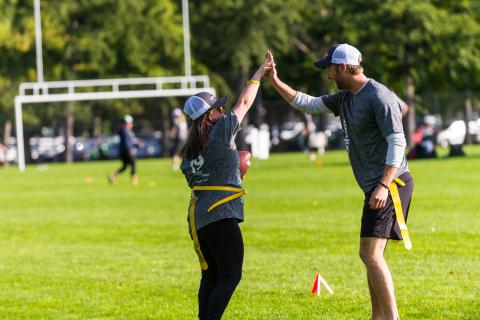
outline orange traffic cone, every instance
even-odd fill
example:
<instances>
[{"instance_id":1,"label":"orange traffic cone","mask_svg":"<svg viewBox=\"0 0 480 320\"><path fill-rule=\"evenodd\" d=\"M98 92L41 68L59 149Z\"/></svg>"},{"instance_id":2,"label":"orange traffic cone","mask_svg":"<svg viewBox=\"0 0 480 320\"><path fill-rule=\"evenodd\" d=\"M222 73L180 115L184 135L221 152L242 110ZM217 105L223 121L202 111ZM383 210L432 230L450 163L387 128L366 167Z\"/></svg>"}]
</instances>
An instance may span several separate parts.
<instances>
[{"instance_id":1,"label":"orange traffic cone","mask_svg":"<svg viewBox=\"0 0 480 320\"><path fill-rule=\"evenodd\" d=\"M315 278L315 281L311 290L311 293L316 295L318 296L320 295L321 285L322 283L327 290L330 294L333 294L333 291L327 283L320 274L317 274Z\"/></svg>"}]
</instances>

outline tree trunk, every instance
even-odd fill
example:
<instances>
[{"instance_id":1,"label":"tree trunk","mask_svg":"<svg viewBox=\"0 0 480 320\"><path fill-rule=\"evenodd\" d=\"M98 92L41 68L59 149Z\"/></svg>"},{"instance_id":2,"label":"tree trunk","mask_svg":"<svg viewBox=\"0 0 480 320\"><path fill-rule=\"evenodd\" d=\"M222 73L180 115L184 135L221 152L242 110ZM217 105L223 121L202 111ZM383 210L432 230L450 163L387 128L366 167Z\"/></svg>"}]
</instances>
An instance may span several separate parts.
<instances>
[{"instance_id":1,"label":"tree trunk","mask_svg":"<svg viewBox=\"0 0 480 320\"><path fill-rule=\"evenodd\" d=\"M69 102L68 104L67 111L67 118L66 123L67 121L65 137L66 162L68 163L72 163L73 161L73 151L72 147L71 138L73 138L74 134L74 112L75 106L73 102Z\"/></svg>"},{"instance_id":2,"label":"tree trunk","mask_svg":"<svg viewBox=\"0 0 480 320\"><path fill-rule=\"evenodd\" d=\"M7 120L5 123L4 128L4 140L3 142L5 146L7 146L9 142L11 137L12 125L11 121Z\"/></svg>"},{"instance_id":3,"label":"tree trunk","mask_svg":"<svg viewBox=\"0 0 480 320\"><path fill-rule=\"evenodd\" d=\"M471 94L470 90L469 90L465 92L464 108L463 113L466 129L464 144L471 144L472 142L472 138L469 132L469 121L471 120L472 114L472 103Z\"/></svg>"},{"instance_id":4,"label":"tree trunk","mask_svg":"<svg viewBox=\"0 0 480 320\"><path fill-rule=\"evenodd\" d=\"M102 120L99 116L95 116L94 119L94 125L93 136L96 137L100 137L101 135L102 124Z\"/></svg>"},{"instance_id":5,"label":"tree trunk","mask_svg":"<svg viewBox=\"0 0 480 320\"><path fill-rule=\"evenodd\" d=\"M413 147L413 134L415 129L416 123L415 119L416 115L415 104L415 90L414 86L413 79L411 75L407 75L406 80L406 102L408 105L409 109L404 126L404 130L407 142L407 146Z\"/></svg>"},{"instance_id":6,"label":"tree trunk","mask_svg":"<svg viewBox=\"0 0 480 320\"><path fill-rule=\"evenodd\" d=\"M170 118L169 109L165 108L162 108L162 113L161 128L163 133L162 138L162 156L165 157L169 157L170 155L171 144L170 133L171 125Z\"/></svg>"},{"instance_id":7,"label":"tree trunk","mask_svg":"<svg viewBox=\"0 0 480 320\"><path fill-rule=\"evenodd\" d=\"M265 123L265 119L266 111L263 104L263 98L261 89L259 89L256 99L255 99L253 107L255 108L255 119L254 125L258 128L263 124Z\"/></svg>"},{"instance_id":8,"label":"tree trunk","mask_svg":"<svg viewBox=\"0 0 480 320\"><path fill-rule=\"evenodd\" d=\"M4 139L3 143L7 149L7 150L5 153L5 160L3 165L6 167L10 166L9 165L9 162L7 158L8 156L8 147L11 136L12 124L8 119L5 123L4 128Z\"/></svg>"}]
</instances>

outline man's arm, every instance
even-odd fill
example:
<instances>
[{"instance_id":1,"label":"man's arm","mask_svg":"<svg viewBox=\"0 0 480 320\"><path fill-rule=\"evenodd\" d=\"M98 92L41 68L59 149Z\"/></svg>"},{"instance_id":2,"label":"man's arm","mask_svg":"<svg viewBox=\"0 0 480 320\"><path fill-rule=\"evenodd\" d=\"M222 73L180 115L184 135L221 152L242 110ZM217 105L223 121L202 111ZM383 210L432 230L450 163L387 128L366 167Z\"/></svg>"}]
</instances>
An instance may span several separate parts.
<instances>
[{"instance_id":1,"label":"man's arm","mask_svg":"<svg viewBox=\"0 0 480 320\"><path fill-rule=\"evenodd\" d=\"M402 109L402 117L404 117L408 114L409 110L409 106L405 103L404 103L400 106L402 107L401 111Z\"/></svg>"},{"instance_id":2,"label":"man's arm","mask_svg":"<svg viewBox=\"0 0 480 320\"><path fill-rule=\"evenodd\" d=\"M379 183L384 189L389 189L384 187L386 186L389 187L392 182L394 179L398 169L395 167L388 165L386 165L382 176Z\"/></svg>"},{"instance_id":3,"label":"man's arm","mask_svg":"<svg viewBox=\"0 0 480 320\"><path fill-rule=\"evenodd\" d=\"M293 100L297 93L297 91L293 89L288 85L280 80L277 75L276 68L273 68L269 75L269 79L268 77L269 82L278 93L284 98L287 103L289 103Z\"/></svg>"},{"instance_id":4,"label":"man's arm","mask_svg":"<svg viewBox=\"0 0 480 320\"><path fill-rule=\"evenodd\" d=\"M386 137L388 145L385 167L383 175L380 180L378 185L370 197L369 204L372 209L379 209L385 206L388 195L389 187L395 177L397 170L403 162L406 143L405 137L403 133L394 133Z\"/></svg>"},{"instance_id":5,"label":"man's arm","mask_svg":"<svg viewBox=\"0 0 480 320\"><path fill-rule=\"evenodd\" d=\"M395 176L398 168L386 165L383 175L377 187L376 187L369 200L369 204L372 209L380 209L384 207L386 203L387 197L388 197L389 187Z\"/></svg>"},{"instance_id":6,"label":"man's arm","mask_svg":"<svg viewBox=\"0 0 480 320\"><path fill-rule=\"evenodd\" d=\"M303 112L310 114L315 114L324 112L328 112L329 110L325 104L322 97L314 97L309 95L293 89L288 85L279 79L274 63L273 68L269 71L268 76L269 82L273 87L284 99L288 103L295 108Z\"/></svg>"},{"instance_id":7,"label":"man's arm","mask_svg":"<svg viewBox=\"0 0 480 320\"><path fill-rule=\"evenodd\" d=\"M402 118L406 116L409 110L409 107L407 103L403 100L397 96L401 111L402 115Z\"/></svg>"}]
</instances>

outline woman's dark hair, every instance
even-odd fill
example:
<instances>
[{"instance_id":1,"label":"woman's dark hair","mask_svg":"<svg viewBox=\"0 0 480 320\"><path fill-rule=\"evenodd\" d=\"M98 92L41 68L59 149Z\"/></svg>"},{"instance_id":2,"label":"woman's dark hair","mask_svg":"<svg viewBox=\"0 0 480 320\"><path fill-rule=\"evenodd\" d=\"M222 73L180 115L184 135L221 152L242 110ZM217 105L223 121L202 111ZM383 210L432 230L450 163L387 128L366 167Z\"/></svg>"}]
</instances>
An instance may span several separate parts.
<instances>
[{"instance_id":1,"label":"woman's dark hair","mask_svg":"<svg viewBox=\"0 0 480 320\"><path fill-rule=\"evenodd\" d=\"M212 125L208 117L209 112L207 112L197 119L193 121L186 143L180 154L181 154L184 159L191 160L196 158L205 148L207 144L208 140L209 131Z\"/></svg>"}]
</instances>

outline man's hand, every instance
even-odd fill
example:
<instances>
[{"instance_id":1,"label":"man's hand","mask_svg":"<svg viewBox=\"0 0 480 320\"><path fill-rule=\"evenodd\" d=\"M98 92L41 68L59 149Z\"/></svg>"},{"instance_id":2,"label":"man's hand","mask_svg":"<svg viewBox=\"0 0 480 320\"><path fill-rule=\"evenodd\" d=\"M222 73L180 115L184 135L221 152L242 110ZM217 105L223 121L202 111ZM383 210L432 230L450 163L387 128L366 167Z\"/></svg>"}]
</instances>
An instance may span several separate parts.
<instances>
[{"instance_id":1,"label":"man's hand","mask_svg":"<svg viewBox=\"0 0 480 320\"><path fill-rule=\"evenodd\" d=\"M267 75L268 77L268 82L273 85L278 79L276 67L276 65L274 62L272 65L272 68Z\"/></svg>"},{"instance_id":2,"label":"man's hand","mask_svg":"<svg viewBox=\"0 0 480 320\"><path fill-rule=\"evenodd\" d=\"M379 185L375 188L375 189L370 198L369 203L371 209L380 209L384 207L385 206L388 195L389 190L384 187L385 186Z\"/></svg>"},{"instance_id":3,"label":"man's hand","mask_svg":"<svg viewBox=\"0 0 480 320\"><path fill-rule=\"evenodd\" d=\"M256 73L253 77L252 79L259 80L264 76L271 71L273 62L273 57L270 51L266 51L265 54L265 60L263 64L261 65L260 66ZM256 79L257 75L258 73L259 75L259 79Z\"/></svg>"},{"instance_id":4,"label":"man's hand","mask_svg":"<svg viewBox=\"0 0 480 320\"><path fill-rule=\"evenodd\" d=\"M269 61L268 69L264 74L267 78L271 86L284 98L287 103L290 103L295 96L297 92L290 87L279 79L277 74L276 65L272 53L268 50L266 57Z\"/></svg>"},{"instance_id":5,"label":"man's hand","mask_svg":"<svg viewBox=\"0 0 480 320\"><path fill-rule=\"evenodd\" d=\"M271 63L271 69L266 72L265 75L267 78L270 84L273 84L274 81L277 77L277 71L275 67L276 65L274 61L273 56L270 51L268 52Z\"/></svg>"}]
</instances>

